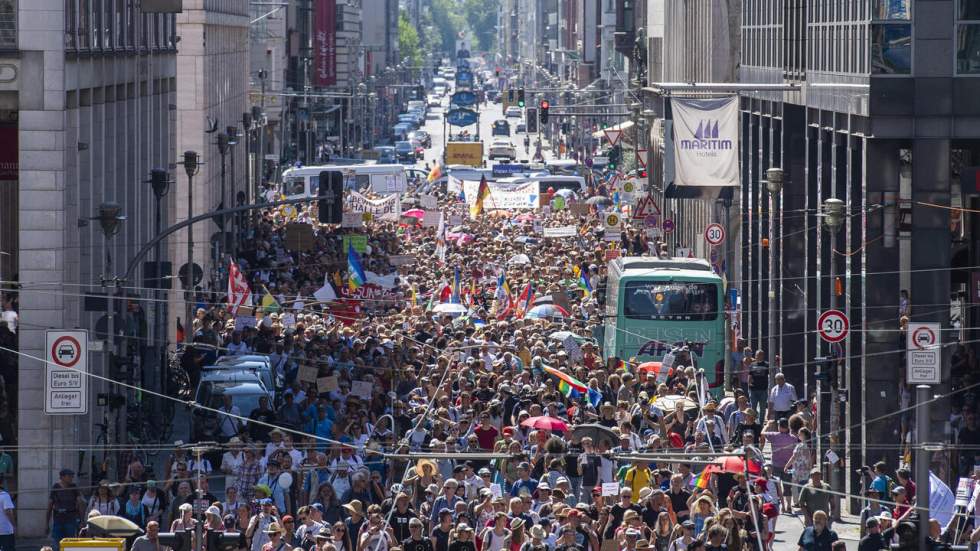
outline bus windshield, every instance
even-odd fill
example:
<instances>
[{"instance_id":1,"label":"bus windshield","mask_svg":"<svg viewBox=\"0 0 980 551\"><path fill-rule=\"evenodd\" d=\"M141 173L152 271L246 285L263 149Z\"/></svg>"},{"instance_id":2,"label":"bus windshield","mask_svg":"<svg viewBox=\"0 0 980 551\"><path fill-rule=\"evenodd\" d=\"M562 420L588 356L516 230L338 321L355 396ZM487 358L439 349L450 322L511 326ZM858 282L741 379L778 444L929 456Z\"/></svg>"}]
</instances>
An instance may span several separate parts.
<instances>
[{"instance_id":1,"label":"bus windshield","mask_svg":"<svg viewBox=\"0 0 980 551\"><path fill-rule=\"evenodd\" d=\"M632 281L625 284L623 311L625 317L634 319L685 321L704 321L715 320L718 315L718 293L716 284L712 283L665 281Z\"/></svg>"}]
</instances>

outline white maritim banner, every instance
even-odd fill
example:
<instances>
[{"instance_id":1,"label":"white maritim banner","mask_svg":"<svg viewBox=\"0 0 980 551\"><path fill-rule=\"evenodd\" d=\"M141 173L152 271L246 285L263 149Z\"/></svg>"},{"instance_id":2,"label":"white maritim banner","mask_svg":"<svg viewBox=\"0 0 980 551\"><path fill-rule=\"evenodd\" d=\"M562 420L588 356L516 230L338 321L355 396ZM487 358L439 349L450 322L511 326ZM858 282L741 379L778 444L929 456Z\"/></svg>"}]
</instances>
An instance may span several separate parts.
<instances>
[{"instance_id":1,"label":"white maritim banner","mask_svg":"<svg viewBox=\"0 0 980 551\"><path fill-rule=\"evenodd\" d=\"M738 110L737 97L719 99L671 99L673 118L675 174L674 185L681 186L718 187L739 186L738 150L739 141Z\"/></svg>"}]
</instances>

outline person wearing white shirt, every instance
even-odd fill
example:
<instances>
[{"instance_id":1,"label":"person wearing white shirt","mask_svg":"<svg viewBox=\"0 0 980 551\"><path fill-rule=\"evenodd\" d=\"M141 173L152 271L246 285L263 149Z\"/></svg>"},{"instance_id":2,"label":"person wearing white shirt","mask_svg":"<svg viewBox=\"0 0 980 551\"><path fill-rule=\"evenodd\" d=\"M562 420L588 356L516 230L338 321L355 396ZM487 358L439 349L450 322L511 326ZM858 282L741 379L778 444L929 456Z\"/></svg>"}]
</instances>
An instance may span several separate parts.
<instances>
[{"instance_id":1,"label":"person wearing white shirt","mask_svg":"<svg viewBox=\"0 0 980 551\"><path fill-rule=\"evenodd\" d=\"M233 488L237 482L237 478L233 475L244 462L244 454L241 447L241 440L236 436L229 439L229 450L222 455L222 460L220 468L225 475L225 488Z\"/></svg>"},{"instance_id":2,"label":"person wearing white shirt","mask_svg":"<svg viewBox=\"0 0 980 551\"><path fill-rule=\"evenodd\" d=\"M795 387L791 384L786 382L784 374L780 372L775 375L774 379L776 384L770 390L768 402L768 411L772 411L774 420L784 417L788 418L793 412L793 405L798 399Z\"/></svg>"},{"instance_id":3,"label":"person wearing white shirt","mask_svg":"<svg viewBox=\"0 0 980 551\"><path fill-rule=\"evenodd\" d=\"M15 535L16 521L15 506L9 493L0 485L0 508L4 514L0 514L0 551L15 551Z\"/></svg>"},{"instance_id":4,"label":"person wearing white shirt","mask_svg":"<svg viewBox=\"0 0 980 551\"><path fill-rule=\"evenodd\" d=\"M721 416L715 413L715 408L713 400L704 407L705 413L698 421L696 425L696 430L707 434L709 433L707 420L714 420L714 436L718 437L722 443L728 442L729 438L724 421Z\"/></svg>"},{"instance_id":5,"label":"person wearing white shirt","mask_svg":"<svg viewBox=\"0 0 980 551\"><path fill-rule=\"evenodd\" d=\"M240 434L242 426L240 409L232 403L232 395L225 394L223 397L223 403L220 408L219 419L219 433L223 440L227 440Z\"/></svg>"}]
</instances>

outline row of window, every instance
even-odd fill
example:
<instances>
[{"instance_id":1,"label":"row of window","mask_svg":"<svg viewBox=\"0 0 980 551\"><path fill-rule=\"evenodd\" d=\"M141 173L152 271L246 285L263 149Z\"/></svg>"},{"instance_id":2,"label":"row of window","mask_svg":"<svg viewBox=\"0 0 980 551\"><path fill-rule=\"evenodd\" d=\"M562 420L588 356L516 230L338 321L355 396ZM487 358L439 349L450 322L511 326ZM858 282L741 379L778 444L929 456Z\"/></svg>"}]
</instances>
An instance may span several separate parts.
<instances>
[{"instance_id":1,"label":"row of window","mask_svg":"<svg viewBox=\"0 0 980 551\"><path fill-rule=\"evenodd\" d=\"M176 48L176 23L174 14L144 14L139 11L136 0L65 0L65 49L78 51L135 50L159 50Z\"/></svg>"}]
</instances>

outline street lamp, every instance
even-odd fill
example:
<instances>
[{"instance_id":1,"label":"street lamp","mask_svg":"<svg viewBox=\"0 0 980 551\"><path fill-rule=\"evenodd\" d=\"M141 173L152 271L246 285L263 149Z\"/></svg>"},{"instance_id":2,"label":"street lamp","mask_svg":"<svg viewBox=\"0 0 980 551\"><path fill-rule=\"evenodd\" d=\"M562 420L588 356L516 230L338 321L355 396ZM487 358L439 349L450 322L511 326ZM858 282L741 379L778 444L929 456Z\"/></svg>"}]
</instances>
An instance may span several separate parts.
<instances>
[{"instance_id":1,"label":"street lamp","mask_svg":"<svg viewBox=\"0 0 980 551\"><path fill-rule=\"evenodd\" d=\"M229 136L225 133L219 133L216 139L216 143L221 161L220 172L220 199L218 209L225 209L224 203L226 195L226 166L225 159L230 147L230 143ZM220 230L220 238L217 247L218 251L219 271L221 262L223 264L225 223L225 218L222 214L217 220Z\"/></svg>"},{"instance_id":2,"label":"street lamp","mask_svg":"<svg viewBox=\"0 0 980 551\"><path fill-rule=\"evenodd\" d=\"M187 231L187 261L185 275L185 304L184 339L186 343L192 343L193 333L191 327L191 323L193 308L193 295L194 273L193 251L194 247L193 226L188 224ZM188 150L183 153L183 164L188 180L188 219L194 218L193 204L193 177L197 175L200 169L199 154L195 151Z\"/></svg>"},{"instance_id":3,"label":"street lamp","mask_svg":"<svg viewBox=\"0 0 980 551\"><path fill-rule=\"evenodd\" d=\"M104 375L109 377L112 372L112 365L115 349L115 324L114 315L116 310L115 299L118 281L114 274L112 262L113 256L109 249L109 240L118 233L122 222L127 218L121 214L121 206L113 201L100 204L97 215L89 219L98 221L104 235L106 252L105 263L105 272L101 279L101 285L106 291L107 302L106 325L106 336L107 340L106 347Z\"/></svg>"},{"instance_id":4,"label":"street lamp","mask_svg":"<svg viewBox=\"0 0 980 551\"><path fill-rule=\"evenodd\" d=\"M232 189L232 195L235 199L231 201L229 206L238 206L238 198L241 192L238 189L235 170L236 169L235 152L235 147L239 142L239 130L237 126L226 126L226 131L230 156L230 178ZM233 233L233 252L237 250L237 230L241 227L238 223L241 217L240 213L234 216L236 221Z\"/></svg>"},{"instance_id":5,"label":"street lamp","mask_svg":"<svg viewBox=\"0 0 980 551\"><path fill-rule=\"evenodd\" d=\"M152 286L154 293L154 297L157 301L154 311L155 338L160 344L159 356L160 360L160 389L165 389L167 362L163 360L163 352L166 342L166 326L164 313L166 305L165 297L157 290L161 288L163 280L161 252L161 247L159 243L154 248L155 274L155 281ZM159 235L162 230L162 200L168 193L171 182L167 170L156 168L150 171L150 179L145 182L151 184L156 201L155 235Z\"/></svg>"},{"instance_id":6,"label":"street lamp","mask_svg":"<svg viewBox=\"0 0 980 551\"><path fill-rule=\"evenodd\" d=\"M767 348L771 365L774 365L776 356L775 322L776 316L776 291L774 286L775 278L775 211L778 206L778 196L782 189L784 180L784 172L782 168L772 167L766 170L766 177L764 182L769 193L769 217L768 238L767 242L769 251L768 282L768 331ZM774 372L771 367L768 374L769 387L772 387L774 380Z\"/></svg>"}]
</instances>

